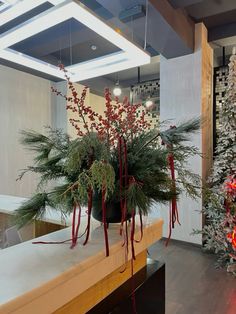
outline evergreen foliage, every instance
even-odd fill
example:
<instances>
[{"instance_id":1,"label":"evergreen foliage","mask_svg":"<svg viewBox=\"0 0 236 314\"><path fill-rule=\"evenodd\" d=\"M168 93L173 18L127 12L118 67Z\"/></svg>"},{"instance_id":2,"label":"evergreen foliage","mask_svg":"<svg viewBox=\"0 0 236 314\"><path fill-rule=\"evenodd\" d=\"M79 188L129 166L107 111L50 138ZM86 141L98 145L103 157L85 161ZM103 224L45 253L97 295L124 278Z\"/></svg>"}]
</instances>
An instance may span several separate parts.
<instances>
[{"instance_id":1,"label":"evergreen foliage","mask_svg":"<svg viewBox=\"0 0 236 314\"><path fill-rule=\"evenodd\" d=\"M20 178L28 171L40 173L40 180L37 193L17 210L17 221L20 226L42 216L47 204L59 210L64 214L72 212L74 201L78 202L82 205L86 205L88 200L88 191L90 187L93 191L94 206L100 203L102 189L105 185L107 202L120 202L119 179L119 154L118 147L109 148L106 144L95 132L73 140L59 130L52 131L49 127L47 136L31 131L22 131L22 143L29 149L35 152L34 164L23 171ZM152 202L166 202L179 195L183 189L191 196L197 196L200 186L200 178L187 169L185 165L187 159L198 152L194 147L183 145L182 141L188 141L190 135L198 130L200 126L200 120L196 119L182 124L175 128L164 131L159 134L156 130L146 131L127 142L127 165L129 178L133 180L127 189L123 190L122 194L127 196L128 213L134 208L146 215ZM171 151L176 159L176 169L179 173L176 191L173 187L167 158ZM54 179L56 185L47 192L47 182ZM161 140L168 145L159 144Z\"/></svg>"},{"instance_id":2,"label":"evergreen foliage","mask_svg":"<svg viewBox=\"0 0 236 314\"><path fill-rule=\"evenodd\" d=\"M220 114L220 121L219 136L215 153L215 157L213 170L212 175L210 179L212 185L218 187L224 183L228 176L236 173L236 55L232 55L230 59L229 68L229 72L227 82L228 83L226 91L225 100L222 106Z\"/></svg>"}]
</instances>

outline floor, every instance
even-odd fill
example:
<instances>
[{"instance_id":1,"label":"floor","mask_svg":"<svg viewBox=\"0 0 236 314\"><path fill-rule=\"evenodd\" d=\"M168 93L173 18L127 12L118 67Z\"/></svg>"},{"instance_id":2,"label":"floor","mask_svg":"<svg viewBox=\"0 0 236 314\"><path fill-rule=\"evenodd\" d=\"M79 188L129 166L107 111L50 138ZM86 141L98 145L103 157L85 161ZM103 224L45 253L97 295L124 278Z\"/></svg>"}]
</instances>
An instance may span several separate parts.
<instances>
[{"instance_id":1,"label":"floor","mask_svg":"<svg viewBox=\"0 0 236 314\"><path fill-rule=\"evenodd\" d=\"M193 246L189 244L175 241L172 240L167 248L164 246L164 242L161 241L151 247L149 250L150 257L161 261L165 261L166 265L166 314L236 314L236 278L228 273L224 270L219 270L214 267L214 256L209 254L203 253L200 247Z\"/></svg>"}]
</instances>

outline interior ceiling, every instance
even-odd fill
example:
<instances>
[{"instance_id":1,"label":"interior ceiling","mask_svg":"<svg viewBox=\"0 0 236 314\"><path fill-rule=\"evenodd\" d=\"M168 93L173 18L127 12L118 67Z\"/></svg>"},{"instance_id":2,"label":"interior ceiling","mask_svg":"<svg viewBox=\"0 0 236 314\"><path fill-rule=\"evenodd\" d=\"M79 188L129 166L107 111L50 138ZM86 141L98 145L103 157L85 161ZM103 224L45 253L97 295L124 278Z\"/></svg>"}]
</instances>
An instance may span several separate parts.
<instances>
[{"instance_id":1,"label":"interior ceiling","mask_svg":"<svg viewBox=\"0 0 236 314\"><path fill-rule=\"evenodd\" d=\"M226 54L231 54L233 45L236 45L236 0L168 0L172 7L177 10L179 9L184 11L195 23L202 22L205 24L208 29L211 43L215 51L217 57L222 57L222 51L221 47L226 46ZM117 19L121 11L133 6L136 4L145 4L145 1L139 0L114 0L116 1L102 0L92 1L88 0L84 0L84 3L99 2L105 6L113 15L113 22L118 23ZM125 87L132 84L137 78L137 68L125 71L119 72L118 75L111 74L106 76L106 78L114 82L115 82L118 76L120 81ZM157 58L155 66L145 66L141 68L143 80L147 80L159 76L159 62ZM141 23L142 17L139 21L135 21L126 23L135 33L135 28L138 23ZM235 22L234 33L235 36L232 36L232 33L227 31L228 26L234 26ZM161 31L158 33L162 34L162 40L166 40L165 32ZM93 85L93 80L86 82Z\"/></svg>"},{"instance_id":2,"label":"interior ceiling","mask_svg":"<svg viewBox=\"0 0 236 314\"><path fill-rule=\"evenodd\" d=\"M100 78L100 82L98 86L98 79L96 78L86 81L82 82L85 84L92 87L92 89L96 91L96 88L99 92L100 90L100 85L105 86L105 83L109 88L113 88L117 80L119 80L120 85L124 88L128 88L132 85L136 84L138 81L138 68L133 68L128 70L117 72L119 73L114 73L107 75L102 78ZM140 82L158 79L159 78L160 70L160 57L158 56L154 56L156 57L152 57L151 62L149 65L145 65L140 67ZM102 90L103 93L104 86Z\"/></svg>"},{"instance_id":3,"label":"interior ceiling","mask_svg":"<svg viewBox=\"0 0 236 314\"><path fill-rule=\"evenodd\" d=\"M60 62L66 66L86 61L120 51L117 47L85 26L74 19L70 19L40 33L14 45L10 48L17 51L51 64L56 65Z\"/></svg>"},{"instance_id":4,"label":"interior ceiling","mask_svg":"<svg viewBox=\"0 0 236 314\"><path fill-rule=\"evenodd\" d=\"M168 0L170 4L177 8L185 9L186 13L197 23L202 21L208 29L209 37L210 42L220 39L230 37L236 35L236 0Z\"/></svg>"},{"instance_id":5,"label":"interior ceiling","mask_svg":"<svg viewBox=\"0 0 236 314\"><path fill-rule=\"evenodd\" d=\"M172 58L191 53L193 48L194 23L202 22L208 27L209 39L215 49L224 46L229 46L227 53L236 43L236 0L148 0L148 12L146 12L146 0L81 0L81 2L100 17L120 30L129 38L143 47L146 42L146 48L152 56L152 64L141 67L141 80L148 80L158 77L159 67L159 53L168 58ZM82 25L69 21L15 45L14 49L20 52L24 52L30 55L41 59L50 63L55 64L61 61L66 64L88 60L116 51L116 47ZM137 69L131 69L115 74L110 74L100 78L100 84L98 78L84 82L93 87L112 84L117 80L117 74L122 86L129 86L137 80ZM34 8L34 9L0 28L0 35L13 27L17 26L53 6L48 2ZM1 63L41 76L57 81L56 79L29 69L1 60ZM136 8L141 8L139 14ZM96 46L95 51L91 46ZM125 15L126 19L121 18Z\"/></svg>"},{"instance_id":6,"label":"interior ceiling","mask_svg":"<svg viewBox=\"0 0 236 314\"><path fill-rule=\"evenodd\" d=\"M157 55L157 57L153 57L151 62L149 65L141 66L140 69L140 80L142 81L143 79L148 80L156 79L159 78L160 66L160 59ZM105 76L113 81L114 81L118 79L122 82L123 86L129 86L137 82L138 70L137 68L132 68L132 69L119 72L118 75L113 73Z\"/></svg>"}]
</instances>

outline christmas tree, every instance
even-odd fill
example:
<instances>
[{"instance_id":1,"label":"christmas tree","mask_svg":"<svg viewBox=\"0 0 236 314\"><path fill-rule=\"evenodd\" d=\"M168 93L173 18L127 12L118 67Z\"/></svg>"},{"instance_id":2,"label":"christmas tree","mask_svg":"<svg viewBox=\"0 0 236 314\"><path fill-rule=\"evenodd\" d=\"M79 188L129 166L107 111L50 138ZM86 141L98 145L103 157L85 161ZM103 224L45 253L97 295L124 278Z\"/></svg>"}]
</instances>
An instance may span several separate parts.
<instances>
[{"instance_id":1,"label":"christmas tree","mask_svg":"<svg viewBox=\"0 0 236 314\"><path fill-rule=\"evenodd\" d=\"M236 157L236 72L236 56L234 52L230 59L229 68L228 83L224 102L221 109L220 116L220 125L219 136L215 153L214 163L211 175L209 179L209 189L206 196L206 203L204 208L204 212L207 218L208 223L203 230L203 234L205 242L205 248L217 254L218 258L218 264L226 266L228 271L236 273Z\"/></svg>"},{"instance_id":2,"label":"christmas tree","mask_svg":"<svg viewBox=\"0 0 236 314\"><path fill-rule=\"evenodd\" d=\"M215 153L215 157L213 171L210 182L215 186L218 187L226 180L229 175L235 174L236 170L235 156L236 154L236 56L234 53L230 58L228 80L228 84L225 97L225 100L222 106L220 114L220 123L219 136Z\"/></svg>"}]
</instances>

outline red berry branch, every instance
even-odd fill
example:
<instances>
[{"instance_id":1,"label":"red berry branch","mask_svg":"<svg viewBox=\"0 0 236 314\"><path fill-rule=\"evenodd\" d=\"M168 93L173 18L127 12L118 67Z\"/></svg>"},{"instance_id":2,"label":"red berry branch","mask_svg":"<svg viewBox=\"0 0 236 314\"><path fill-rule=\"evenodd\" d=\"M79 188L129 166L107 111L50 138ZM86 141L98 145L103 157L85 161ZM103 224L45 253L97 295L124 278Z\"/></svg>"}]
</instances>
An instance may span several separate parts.
<instances>
[{"instance_id":1,"label":"red berry branch","mask_svg":"<svg viewBox=\"0 0 236 314\"><path fill-rule=\"evenodd\" d=\"M79 96L74 85L71 81L67 71L63 65L59 65L60 69L64 72L65 78L68 84L69 89L71 92L71 96L64 95L59 91L52 87L52 91L57 95L66 99L67 103L66 109L79 116L76 118L69 118L71 125L76 129L78 137L82 137L91 132L96 132L101 140L107 143L108 148L117 146L118 140L120 136L124 137L126 140L131 139L137 136L145 130L149 129L151 125L146 119L147 110L143 110L139 114L141 104L132 104L129 102L127 96L121 103L117 97L113 102L109 89L105 89L105 108L103 116L94 111L91 107L86 105L85 102L88 87L84 88L79 98Z\"/></svg>"}]
</instances>

